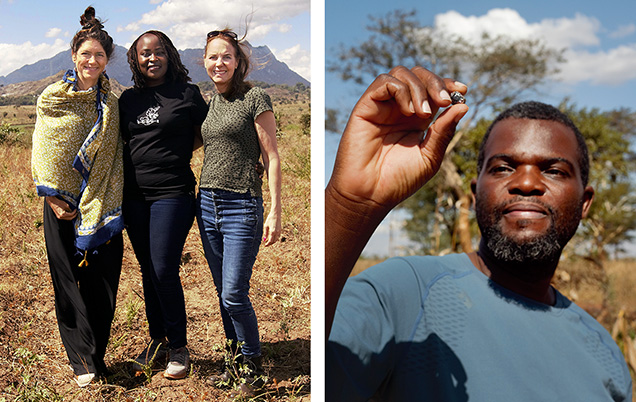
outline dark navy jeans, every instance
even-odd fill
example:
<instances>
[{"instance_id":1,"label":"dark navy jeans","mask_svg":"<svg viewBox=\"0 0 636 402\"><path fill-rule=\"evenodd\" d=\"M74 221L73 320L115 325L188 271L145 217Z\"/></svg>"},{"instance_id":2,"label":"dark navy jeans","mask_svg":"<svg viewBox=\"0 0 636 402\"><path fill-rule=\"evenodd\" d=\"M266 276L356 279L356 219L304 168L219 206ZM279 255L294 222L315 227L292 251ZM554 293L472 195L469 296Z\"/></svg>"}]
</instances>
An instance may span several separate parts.
<instances>
[{"instance_id":1,"label":"dark navy jeans","mask_svg":"<svg viewBox=\"0 0 636 402\"><path fill-rule=\"evenodd\" d=\"M197 218L205 255L209 265L220 301L220 309L226 338L243 343L242 354L246 356L259 356L261 352L257 319L249 297L250 280L253 267L263 235L263 211L262 198L223 190L201 189L197 202Z\"/></svg>"},{"instance_id":2,"label":"dark navy jeans","mask_svg":"<svg viewBox=\"0 0 636 402\"><path fill-rule=\"evenodd\" d=\"M153 339L167 337L170 348L178 348L187 345L186 328L186 316L184 294L179 275L181 256L186 238L194 220L195 208L195 200L193 194L176 198L163 199L155 201L125 200L123 207L124 220L130 240L141 268L147 319L148 319L150 335Z\"/></svg>"}]
</instances>

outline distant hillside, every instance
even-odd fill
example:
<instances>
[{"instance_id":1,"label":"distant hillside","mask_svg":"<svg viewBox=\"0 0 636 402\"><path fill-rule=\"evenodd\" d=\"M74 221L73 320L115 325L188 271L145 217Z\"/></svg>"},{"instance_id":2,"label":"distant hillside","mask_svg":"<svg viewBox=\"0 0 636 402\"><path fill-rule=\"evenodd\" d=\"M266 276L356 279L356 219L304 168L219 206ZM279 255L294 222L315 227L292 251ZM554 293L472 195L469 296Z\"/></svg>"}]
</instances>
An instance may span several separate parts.
<instances>
[{"instance_id":1,"label":"distant hillside","mask_svg":"<svg viewBox=\"0 0 636 402\"><path fill-rule=\"evenodd\" d=\"M66 70L60 70L55 74L36 81L24 81L13 84L5 85L0 87L0 95L9 97L32 96L37 96L49 85L62 79L63 76ZM111 89L119 96L125 88L115 79L110 79Z\"/></svg>"},{"instance_id":2,"label":"distant hillside","mask_svg":"<svg viewBox=\"0 0 636 402\"><path fill-rule=\"evenodd\" d=\"M284 63L277 60L267 46L251 47L252 51L252 61L255 67L248 77L249 80L260 81L272 84L277 84L293 86L300 82L306 86L311 86L308 81L293 71ZM39 61L33 64L25 66L5 76L0 78L0 85L5 85L27 82L39 81L55 75L60 71L73 68L70 49L49 59ZM132 75L129 68L126 55L127 49L121 46L116 46L115 53L106 70L109 76L125 86L132 86ZM179 52L183 63L188 69L193 83L210 80L202 64L203 49L187 49Z\"/></svg>"}]
</instances>

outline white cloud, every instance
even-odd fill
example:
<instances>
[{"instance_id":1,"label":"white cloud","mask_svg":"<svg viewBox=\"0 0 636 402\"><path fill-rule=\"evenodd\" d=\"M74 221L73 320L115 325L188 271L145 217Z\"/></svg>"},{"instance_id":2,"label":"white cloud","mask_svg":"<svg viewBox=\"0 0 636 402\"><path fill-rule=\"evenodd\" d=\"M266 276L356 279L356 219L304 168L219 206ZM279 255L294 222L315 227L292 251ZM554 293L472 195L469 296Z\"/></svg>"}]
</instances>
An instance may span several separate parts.
<instances>
[{"instance_id":1,"label":"white cloud","mask_svg":"<svg viewBox=\"0 0 636 402\"><path fill-rule=\"evenodd\" d=\"M281 33L286 33L292 30L293 27L289 24L282 24L278 25L278 31Z\"/></svg>"},{"instance_id":2,"label":"white cloud","mask_svg":"<svg viewBox=\"0 0 636 402\"><path fill-rule=\"evenodd\" d=\"M627 81L636 79L636 44L616 47L607 51L594 52L582 51L567 51L565 57L569 60L561 69L560 77L563 82L570 83L575 83L584 81L588 81L596 85L606 85L617 86Z\"/></svg>"},{"instance_id":3,"label":"white cloud","mask_svg":"<svg viewBox=\"0 0 636 402\"><path fill-rule=\"evenodd\" d=\"M598 45L600 41L596 34L600 28L598 20L577 13L574 18L545 19L537 23L528 23L516 10L505 8L507 9L492 9L482 16L464 16L455 11L451 11L435 16L435 28L450 34L455 34L473 42L479 40L483 33L487 33L491 36L507 36L515 39L534 38L542 38L550 47L561 48L582 45Z\"/></svg>"},{"instance_id":4,"label":"white cloud","mask_svg":"<svg viewBox=\"0 0 636 402\"><path fill-rule=\"evenodd\" d=\"M597 85L617 85L628 80L636 78L636 44L620 46L612 49L598 50L602 43L599 33L603 30L600 22L595 18L576 13L573 18L544 19L535 23L529 23L514 10L507 8L503 9L493 9L481 16L464 16L454 10L435 16L435 28L450 34L454 34L473 42L478 40L484 32L492 36L503 35L516 39L532 39L541 38L547 46L557 49L566 49L564 56L567 61L560 65L561 72L558 78L569 83L588 81ZM636 26L632 24L618 29L609 35L612 37L624 37L636 31Z\"/></svg>"},{"instance_id":5,"label":"white cloud","mask_svg":"<svg viewBox=\"0 0 636 402\"><path fill-rule=\"evenodd\" d=\"M50 38L54 38L58 36L63 31L59 28L50 28L45 35L45 37Z\"/></svg>"},{"instance_id":6,"label":"white cloud","mask_svg":"<svg viewBox=\"0 0 636 402\"><path fill-rule=\"evenodd\" d=\"M532 34L532 30L526 22L515 10L509 9L493 9L483 16L464 16L455 11L450 11L436 16L434 24L435 28L449 34L454 34L472 41L477 41L481 37L483 33L488 33L493 36L504 35L514 38L528 37Z\"/></svg>"},{"instance_id":7,"label":"white cloud","mask_svg":"<svg viewBox=\"0 0 636 402\"><path fill-rule=\"evenodd\" d=\"M4 76L25 65L34 63L40 60L52 57L60 52L69 48L68 42L57 38L53 44L48 44L44 43L38 44L34 44L29 41L21 44L12 44L0 43L0 51L3 60L0 64L0 76Z\"/></svg>"},{"instance_id":8,"label":"white cloud","mask_svg":"<svg viewBox=\"0 0 636 402\"><path fill-rule=\"evenodd\" d=\"M176 47L182 49L202 46L206 35L210 30L229 27L242 35L245 29L245 20L251 18L249 25L248 40L254 40L259 38L274 29L280 28L276 22L310 11L310 0L261 0L256 7L252 0L223 0L212 2L208 0L167 0L151 11L145 14L137 21L131 23L124 27L118 27L116 31L139 31L147 29L157 29L164 30L170 36Z\"/></svg>"},{"instance_id":9,"label":"white cloud","mask_svg":"<svg viewBox=\"0 0 636 402\"><path fill-rule=\"evenodd\" d=\"M600 22L595 18L585 16L577 13L573 19L564 18L556 19L546 19L537 24L533 24L536 35L543 38L547 44L555 48L568 48L580 46L595 46L600 44L600 40L597 34L601 27Z\"/></svg>"},{"instance_id":10,"label":"white cloud","mask_svg":"<svg viewBox=\"0 0 636 402\"><path fill-rule=\"evenodd\" d=\"M287 64L289 68L309 81L311 81L310 55L308 51L302 49L300 45L295 45L293 47L279 51L273 50L272 51L278 60Z\"/></svg>"},{"instance_id":11,"label":"white cloud","mask_svg":"<svg viewBox=\"0 0 636 402\"><path fill-rule=\"evenodd\" d=\"M620 26L613 32L609 34L609 37L614 38L623 38L628 36L636 32L636 25L632 23L628 25Z\"/></svg>"}]
</instances>

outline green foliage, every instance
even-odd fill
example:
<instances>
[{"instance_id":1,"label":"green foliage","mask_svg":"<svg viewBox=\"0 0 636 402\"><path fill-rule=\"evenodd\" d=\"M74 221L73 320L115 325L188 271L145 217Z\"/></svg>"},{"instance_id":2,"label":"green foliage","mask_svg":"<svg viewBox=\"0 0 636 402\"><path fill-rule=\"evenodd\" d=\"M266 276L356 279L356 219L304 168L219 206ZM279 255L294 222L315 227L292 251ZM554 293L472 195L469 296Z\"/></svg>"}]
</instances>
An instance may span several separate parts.
<instances>
[{"instance_id":1,"label":"green foliage","mask_svg":"<svg viewBox=\"0 0 636 402\"><path fill-rule=\"evenodd\" d=\"M341 123L340 123L337 110L329 108L327 108L325 112L326 117L325 118L325 130L335 132L337 133L341 131Z\"/></svg>"},{"instance_id":2,"label":"green foliage","mask_svg":"<svg viewBox=\"0 0 636 402\"><path fill-rule=\"evenodd\" d=\"M144 305L143 298L139 295L134 296L130 294L126 302L125 308L126 314L126 327L132 330L136 320L139 312Z\"/></svg>"},{"instance_id":3,"label":"green foliage","mask_svg":"<svg viewBox=\"0 0 636 402\"><path fill-rule=\"evenodd\" d=\"M0 144L13 143L19 141L22 133L20 129L12 126L7 123L2 123L0 126Z\"/></svg>"},{"instance_id":4,"label":"green foliage","mask_svg":"<svg viewBox=\"0 0 636 402\"><path fill-rule=\"evenodd\" d=\"M301 152L295 151L291 152L293 157L283 161L283 166L282 168L283 172L289 172L291 173L300 179L305 180L311 180L311 153L310 149L308 149Z\"/></svg>"},{"instance_id":5,"label":"green foliage","mask_svg":"<svg viewBox=\"0 0 636 402\"><path fill-rule=\"evenodd\" d=\"M311 117L310 113L305 113L300 116L300 122L302 130L303 135L310 135L311 121Z\"/></svg>"},{"instance_id":6,"label":"green foliage","mask_svg":"<svg viewBox=\"0 0 636 402\"><path fill-rule=\"evenodd\" d=\"M0 106L17 105L35 105L37 101L37 95L21 95L19 96L0 96Z\"/></svg>"},{"instance_id":7,"label":"green foliage","mask_svg":"<svg viewBox=\"0 0 636 402\"><path fill-rule=\"evenodd\" d=\"M560 106L571 118L586 139L590 156L590 176L589 183L595 190L595 198L587 218L583 223L575 241L584 246L588 257L593 258L600 266L608 257L609 248L620 248L622 244L631 240L636 229L636 195L630 174L636 170L636 154L630 149L630 142L634 137L634 126L624 123L636 120L636 114L623 109L606 112L602 112L597 109L577 109L574 105L564 101Z\"/></svg>"},{"instance_id":8,"label":"green foliage","mask_svg":"<svg viewBox=\"0 0 636 402\"><path fill-rule=\"evenodd\" d=\"M51 388L38 380L36 376L38 363L45 359L43 356L34 353L28 349L20 346L15 352L14 357L20 372L21 382L12 385L17 392L15 401L44 402L62 401L64 399Z\"/></svg>"}]
</instances>

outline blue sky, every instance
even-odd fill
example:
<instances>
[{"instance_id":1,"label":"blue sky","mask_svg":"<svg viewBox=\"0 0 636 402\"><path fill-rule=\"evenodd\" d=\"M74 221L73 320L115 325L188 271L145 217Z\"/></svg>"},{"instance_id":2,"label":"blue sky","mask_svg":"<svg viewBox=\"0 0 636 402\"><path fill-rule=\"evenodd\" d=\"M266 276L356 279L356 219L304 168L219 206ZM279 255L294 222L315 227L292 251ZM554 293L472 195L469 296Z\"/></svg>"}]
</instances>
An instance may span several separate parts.
<instances>
[{"instance_id":1,"label":"blue sky","mask_svg":"<svg viewBox=\"0 0 636 402\"><path fill-rule=\"evenodd\" d=\"M390 1L365 0L339 1L325 0L325 59L327 64L334 56L337 45L351 46L365 41L370 33L364 28L370 24L369 16L379 17L398 8L406 11L415 10L422 24L437 27L447 27L450 21L455 27L454 33L475 37L484 30L491 33L534 38L542 36L549 45L566 49L567 64L560 66L563 72L559 81L550 82L539 100L557 105L565 96L569 96L579 107L596 108L607 110L624 107L636 110L636 48L636 2L611 0L570 2L537 0L533 1L469 1L461 0L449 2L415 1L396 0ZM325 107L343 111L340 119L344 120L372 78L363 86L342 82L335 74L325 73ZM389 255L389 227L393 233L393 246L407 243L399 228L404 217L404 213L392 213L378 229L365 250L365 254ZM330 177L339 135L326 132L325 159L325 181Z\"/></svg>"},{"instance_id":2,"label":"blue sky","mask_svg":"<svg viewBox=\"0 0 636 402\"><path fill-rule=\"evenodd\" d=\"M257 2L250 0L160 0L130 1L117 0L77 1L69 0L64 2L23 0L0 0L0 52L2 59L0 66L0 76L4 76L21 67L53 56L61 51L67 50L72 37L79 28L79 17L88 5L95 7L98 17L106 20L105 27L118 45L128 47L138 35L149 29L158 29L168 34L178 49L203 48L206 32L228 26L242 34L246 16L254 11L250 25L247 40L254 46L267 45L276 56L298 74L311 81L310 58L310 0L264 0Z\"/></svg>"}]
</instances>

